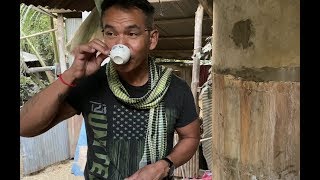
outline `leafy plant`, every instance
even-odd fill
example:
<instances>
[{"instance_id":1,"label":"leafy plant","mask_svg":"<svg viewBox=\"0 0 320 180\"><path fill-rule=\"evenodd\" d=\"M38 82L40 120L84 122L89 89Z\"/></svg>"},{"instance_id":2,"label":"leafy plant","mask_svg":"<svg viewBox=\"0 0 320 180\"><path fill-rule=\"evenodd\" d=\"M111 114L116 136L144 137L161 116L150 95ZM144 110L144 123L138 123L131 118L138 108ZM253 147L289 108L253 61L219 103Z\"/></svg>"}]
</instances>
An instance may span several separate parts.
<instances>
[{"instance_id":1,"label":"leafy plant","mask_svg":"<svg viewBox=\"0 0 320 180\"><path fill-rule=\"evenodd\" d=\"M30 35L51 29L51 21L49 16L41 12L34 10L32 5L28 6L24 4L20 4L20 32L21 36L25 36ZM24 51L33 54L38 54L45 61L46 65L54 65L54 59L53 40L51 34L49 33L39 35L30 37L27 39L20 39L20 51ZM23 58L20 61L20 103L21 105L27 100L49 84L48 79L41 79L41 76L34 74L26 74L26 65ZM44 72L39 73L43 74Z\"/></svg>"},{"instance_id":2,"label":"leafy plant","mask_svg":"<svg viewBox=\"0 0 320 180\"><path fill-rule=\"evenodd\" d=\"M20 8L20 29L23 34L28 35L34 34L37 33L51 29L50 18L48 15L42 13L31 8L33 6L27 6L21 3ZM49 34L51 33L45 33L47 34L43 34L36 36L30 37L29 39L33 45L49 66L50 65L54 64L54 63L53 40L51 35ZM33 53L32 49L25 39L21 39L23 40L20 40L20 46L21 50L26 52Z\"/></svg>"}]
</instances>

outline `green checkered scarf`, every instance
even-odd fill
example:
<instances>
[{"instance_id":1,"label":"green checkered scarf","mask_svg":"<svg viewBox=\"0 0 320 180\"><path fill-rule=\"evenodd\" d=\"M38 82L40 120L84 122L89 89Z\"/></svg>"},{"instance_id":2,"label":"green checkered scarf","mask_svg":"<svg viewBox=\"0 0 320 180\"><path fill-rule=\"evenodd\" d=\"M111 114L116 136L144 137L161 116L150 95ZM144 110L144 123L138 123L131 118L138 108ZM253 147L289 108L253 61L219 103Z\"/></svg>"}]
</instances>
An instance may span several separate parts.
<instances>
[{"instance_id":1,"label":"green checkered scarf","mask_svg":"<svg viewBox=\"0 0 320 180\"><path fill-rule=\"evenodd\" d=\"M153 163L164 156L165 156L167 145L167 121L165 113L164 101L164 97L167 91L170 84L171 76L172 69L162 66L157 66L152 58L149 58L149 65L150 85L147 93L143 97L137 98L131 98L130 96L120 81L117 73L114 68L112 63L108 63L106 69L108 84L111 90L118 100L128 105L137 109L149 109L149 117L146 136L145 140L144 153L142 159L140 163L140 168L144 166L149 162Z\"/></svg>"}]
</instances>

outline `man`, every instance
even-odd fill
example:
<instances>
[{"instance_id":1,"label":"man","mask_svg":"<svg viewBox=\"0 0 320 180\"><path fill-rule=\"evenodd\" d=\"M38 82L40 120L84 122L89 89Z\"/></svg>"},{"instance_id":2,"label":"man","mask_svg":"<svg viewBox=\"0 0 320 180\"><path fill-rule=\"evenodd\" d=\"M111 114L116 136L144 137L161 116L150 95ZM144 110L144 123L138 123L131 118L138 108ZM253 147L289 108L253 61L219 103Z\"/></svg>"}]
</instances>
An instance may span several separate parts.
<instances>
[{"instance_id":1,"label":"man","mask_svg":"<svg viewBox=\"0 0 320 180\"><path fill-rule=\"evenodd\" d=\"M147 0L107 0L102 3L101 22L104 40L95 39L86 44L81 45L74 50L74 61L70 68L60 75L58 80L36 95L25 104L21 111L20 121L21 127L20 132L21 136L29 137L36 136L45 132L63 120L80 113L84 116L87 134L88 147L87 162L85 169L85 178L89 179L134 180L146 180L171 179L173 168L186 163L194 154L198 146L200 138L198 117L195 108L191 91L186 82L173 75L171 69L155 65L154 59L149 56L149 51L156 47L159 35L153 24L154 9ZM131 54L130 60L125 65L117 65L111 61L102 67L101 62L108 56L110 48L116 44L123 44L129 47ZM173 137L175 129L179 136L179 141L173 149Z\"/></svg>"}]
</instances>

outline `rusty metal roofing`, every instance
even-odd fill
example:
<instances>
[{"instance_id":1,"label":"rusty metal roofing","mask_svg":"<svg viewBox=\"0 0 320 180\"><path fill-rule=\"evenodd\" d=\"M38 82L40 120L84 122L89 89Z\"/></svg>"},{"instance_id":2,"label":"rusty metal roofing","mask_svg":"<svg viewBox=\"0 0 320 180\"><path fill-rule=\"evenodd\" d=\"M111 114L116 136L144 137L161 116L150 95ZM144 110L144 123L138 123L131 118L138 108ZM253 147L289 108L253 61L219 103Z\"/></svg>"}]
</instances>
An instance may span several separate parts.
<instances>
[{"instance_id":1,"label":"rusty metal roofing","mask_svg":"<svg viewBox=\"0 0 320 180\"><path fill-rule=\"evenodd\" d=\"M191 57L193 53L194 45L194 18L199 2L198 0L149 0L155 8L155 24L159 31L160 35L158 44L156 48L152 53L155 56L160 58L179 59L192 59ZM50 9L60 9L82 11L91 11L95 6L94 0L21 0L20 2L28 5L41 6ZM202 31L203 36L202 43L204 47L206 37L211 36L212 32L211 25L212 27L212 19L204 12L203 26Z\"/></svg>"}]
</instances>

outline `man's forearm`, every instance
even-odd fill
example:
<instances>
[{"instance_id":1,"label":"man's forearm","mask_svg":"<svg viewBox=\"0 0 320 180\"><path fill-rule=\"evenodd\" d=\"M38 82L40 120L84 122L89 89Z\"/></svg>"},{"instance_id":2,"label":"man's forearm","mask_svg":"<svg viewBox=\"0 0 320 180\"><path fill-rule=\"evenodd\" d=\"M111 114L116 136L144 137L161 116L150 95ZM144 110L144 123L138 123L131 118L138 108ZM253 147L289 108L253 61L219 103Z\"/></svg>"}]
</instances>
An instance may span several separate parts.
<instances>
[{"instance_id":1,"label":"man's forearm","mask_svg":"<svg viewBox=\"0 0 320 180\"><path fill-rule=\"evenodd\" d=\"M168 156L169 159L174 163L175 167L178 167L189 161L196 151L198 147L200 139L200 137L198 138L192 137L188 137L186 138L180 139L173 149L171 153Z\"/></svg>"},{"instance_id":2,"label":"man's forearm","mask_svg":"<svg viewBox=\"0 0 320 180\"><path fill-rule=\"evenodd\" d=\"M40 92L30 99L22 108L20 112L20 135L29 137L37 135L49 126L55 118L60 107L62 103L64 103L67 93L70 88L64 84L57 80L50 85L45 89Z\"/></svg>"}]
</instances>

